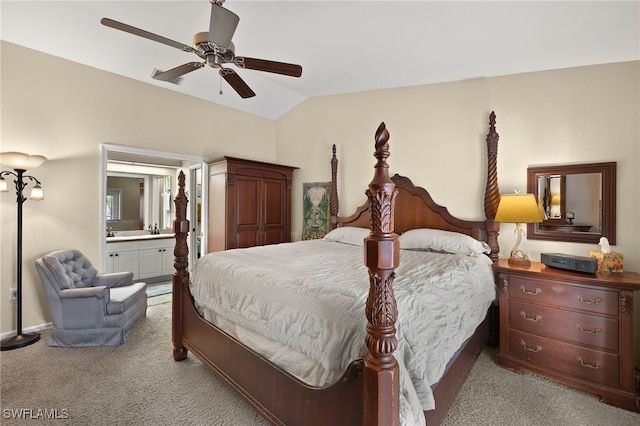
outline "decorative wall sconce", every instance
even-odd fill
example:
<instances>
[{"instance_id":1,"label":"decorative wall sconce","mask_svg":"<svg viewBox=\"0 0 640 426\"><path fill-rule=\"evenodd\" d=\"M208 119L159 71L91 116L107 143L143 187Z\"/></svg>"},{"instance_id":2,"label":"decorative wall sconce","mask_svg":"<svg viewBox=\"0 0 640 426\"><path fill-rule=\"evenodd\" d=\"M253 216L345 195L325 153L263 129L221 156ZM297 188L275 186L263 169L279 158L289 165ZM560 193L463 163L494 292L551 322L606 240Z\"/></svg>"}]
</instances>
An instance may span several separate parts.
<instances>
[{"instance_id":1,"label":"decorative wall sconce","mask_svg":"<svg viewBox=\"0 0 640 426\"><path fill-rule=\"evenodd\" d=\"M34 343L40 339L40 333L22 333L22 207L27 198L22 194L29 182L33 183L30 199L39 200L44 200L43 190L40 183L35 177L23 174L27 171L37 167L47 160L45 157L38 155L32 155L16 152L5 152L0 154L0 164L6 167L13 169L13 171L0 171L0 192L9 192L8 185L5 178L13 175L17 199L17 274L16 285L17 296L16 300L17 306L17 332L16 336L2 340L0 350L8 350L20 348Z\"/></svg>"}]
</instances>

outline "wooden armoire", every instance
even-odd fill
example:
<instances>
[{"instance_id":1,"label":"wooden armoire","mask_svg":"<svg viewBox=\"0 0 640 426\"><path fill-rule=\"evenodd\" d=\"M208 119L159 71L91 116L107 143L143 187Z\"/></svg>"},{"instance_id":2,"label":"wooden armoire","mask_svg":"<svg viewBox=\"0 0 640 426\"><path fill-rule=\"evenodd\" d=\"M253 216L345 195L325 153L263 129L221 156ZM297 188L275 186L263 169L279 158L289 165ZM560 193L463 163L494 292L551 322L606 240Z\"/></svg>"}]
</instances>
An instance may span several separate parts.
<instances>
[{"instance_id":1,"label":"wooden armoire","mask_svg":"<svg viewBox=\"0 0 640 426\"><path fill-rule=\"evenodd\" d=\"M209 164L208 236L208 251L212 252L235 248L243 248L291 241L291 192L293 171L298 167L287 166L231 157L225 157Z\"/></svg>"}]
</instances>

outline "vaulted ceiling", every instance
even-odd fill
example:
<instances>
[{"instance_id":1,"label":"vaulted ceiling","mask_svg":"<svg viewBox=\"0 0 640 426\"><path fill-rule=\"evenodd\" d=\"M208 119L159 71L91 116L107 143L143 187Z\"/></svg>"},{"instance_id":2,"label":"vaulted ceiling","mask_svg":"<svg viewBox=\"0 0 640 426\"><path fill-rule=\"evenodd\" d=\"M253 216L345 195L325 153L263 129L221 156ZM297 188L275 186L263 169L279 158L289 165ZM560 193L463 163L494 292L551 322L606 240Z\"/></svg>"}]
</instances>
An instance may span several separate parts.
<instances>
[{"instance_id":1,"label":"vaulted ceiling","mask_svg":"<svg viewBox=\"0 0 640 426\"><path fill-rule=\"evenodd\" d=\"M640 59L640 1L584 1L266 1L227 0L223 6L240 16L240 21L233 37L237 55L300 64L304 69L300 78L234 68L255 92L255 97L243 100L221 79L216 70L206 67L185 75L180 86L150 78L154 69L165 70L200 59L193 54L101 25L100 21L104 16L191 46L193 34L208 30L211 5L208 0L186 1L4 1L0 3L1 26L0 35L3 40L148 83L269 118L277 118L309 97L461 80L578 66Z\"/></svg>"}]
</instances>

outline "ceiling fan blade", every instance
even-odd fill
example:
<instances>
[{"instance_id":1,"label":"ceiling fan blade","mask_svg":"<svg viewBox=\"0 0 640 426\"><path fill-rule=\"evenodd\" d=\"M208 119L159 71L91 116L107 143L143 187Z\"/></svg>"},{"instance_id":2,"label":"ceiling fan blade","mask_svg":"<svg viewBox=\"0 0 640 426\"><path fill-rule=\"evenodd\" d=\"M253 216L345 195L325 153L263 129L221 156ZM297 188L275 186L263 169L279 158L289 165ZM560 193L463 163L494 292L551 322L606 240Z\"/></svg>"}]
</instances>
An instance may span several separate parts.
<instances>
[{"instance_id":1,"label":"ceiling fan blade","mask_svg":"<svg viewBox=\"0 0 640 426\"><path fill-rule=\"evenodd\" d=\"M108 18L101 18L101 24L119 30L154 41L188 52L196 52L192 47L158 35Z\"/></svg>"},{"instance_id":2,"label":"ceiling fan blade","mask_svg":"<svg viewBox=\"0 0 640 426\"><path fill-rule=\"evenodd\" d=\"M235 65L241 68L249 69L279 74L296 77L300 77L302 73L302 67L299 65L273 61L246 57L237 57L233 60Z\"/></svg>"},{"instance_id":3,"label":"ceiling fan blade","mask_svg":"<svg viewBox=\"0 0 640 426\"><path fill-rule=\"evenodd\" d=\"M238 74L234 70L227 68L221 68L219 73L232 88L239 94L241 98L249 98L255 96L255 94L252 90Z\"/></svg>"},{"instance_id":4,"label":"ceiling fan blade","mask_svg":"<svg viewBox=\"0 0 640 426\"><path fill-rule=\"evenodd\" d=\"M229 47L231 40L239 21L239 17L235 14L216 3L212 2L209 32L208 40L217 46L225 49Z\"/></svg>"},{"instance_id":5,"label":"ceiling fan blade","mask_svg":"<svg viewBox=\"0 0 640 426\"><path fill-rule=\"evenodd\" d=\"M152 78L163 81L170 81L178 78L188 73L204 67L205 63L194 62L190 62L169 70L162 72L155 73Z\"/></svg>"}]
</instances>

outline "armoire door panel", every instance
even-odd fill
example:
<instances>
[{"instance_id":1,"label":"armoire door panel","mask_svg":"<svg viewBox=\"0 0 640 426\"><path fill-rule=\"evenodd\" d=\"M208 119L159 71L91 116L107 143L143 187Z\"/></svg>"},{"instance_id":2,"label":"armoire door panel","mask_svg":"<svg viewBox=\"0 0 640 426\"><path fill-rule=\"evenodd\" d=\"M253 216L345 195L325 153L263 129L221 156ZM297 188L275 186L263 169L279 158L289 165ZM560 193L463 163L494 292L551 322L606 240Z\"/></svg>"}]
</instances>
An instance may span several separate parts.
<instances>
[{"instance_id":1,"label":"armoire door panel","mask_svg":"<svg viewBox=\"0 0 640 426\"><path fill-rule=\"evenodd\" d=\"M258 225L260 222L260 213L259 209L260 201L260 179L251 177L238 176L236 180L237 192L236 204L235 209L236 225Z\"/></svg>"},{"instance_id":2,"label":"armoire door panel","mask_svg":"<svg viewBox=\"0 0 640 426\"><path fill-rule=\"evenodd\" d=\"M284 235L282 227L277 227L270 229L266 227L263 234L264 240L263 245L274 244L280 243L284 241Z\"/></svg>"},{"instance_id":3,"label":"armoire door panel","mask_svg":"<svg viewBox=\"0 0 640 426\"><path fill-rule=\"evenodd\" d=\"M285 191L285 183L281 180L276 180L264 179L263 188L263 198L264 202L263 221L264 225L275 225L282 226L286 215L285 212L285 199L284 195Z\"/></svg>"},{"instance_id":4,"label":"armoire door panel","mask_svg":"<svg viewBox=\"0 0 640 426\"><path fill-rule=\"evenodd\" d=\"M235 236L235 248L243 248L252 247L258 245L263 245L259 239L259 232L253 227L238 227Z\"/></svg>"}]
</instances>

